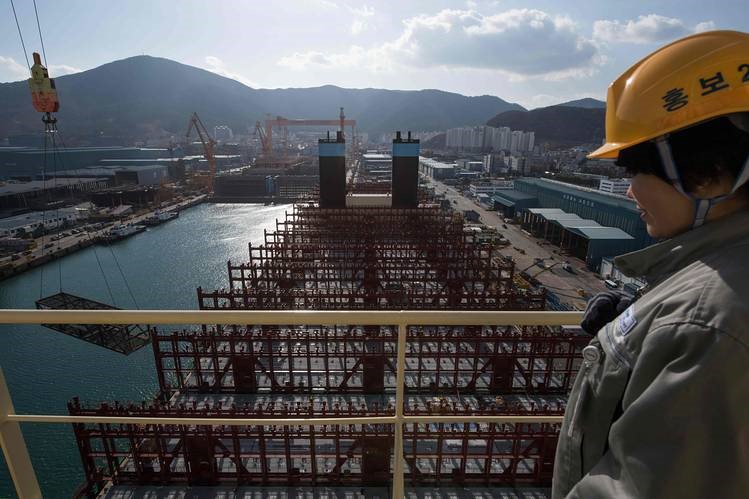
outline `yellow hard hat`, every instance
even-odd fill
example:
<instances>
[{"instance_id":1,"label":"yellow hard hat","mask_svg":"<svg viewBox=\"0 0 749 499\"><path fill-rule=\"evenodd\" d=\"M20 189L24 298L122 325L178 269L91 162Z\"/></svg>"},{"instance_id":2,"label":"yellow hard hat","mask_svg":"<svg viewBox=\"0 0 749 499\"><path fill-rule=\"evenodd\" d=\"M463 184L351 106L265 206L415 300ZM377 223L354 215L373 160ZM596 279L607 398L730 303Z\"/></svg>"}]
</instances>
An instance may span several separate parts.
<instances>
[{"instance_id":1,"label":"yellow hard hat","mask_svg":"<svg viewBox=\"0 0 749 499\"><path fill-rule=\"evenodd\" d=\"M617 159L620 150L722 115L749 111L749 34L735 31L711 31L697 34L672 42L646 57L630 68L608 87L606 115L606 143L587 157L591 158Z\"/></svg>"}]
</instances>

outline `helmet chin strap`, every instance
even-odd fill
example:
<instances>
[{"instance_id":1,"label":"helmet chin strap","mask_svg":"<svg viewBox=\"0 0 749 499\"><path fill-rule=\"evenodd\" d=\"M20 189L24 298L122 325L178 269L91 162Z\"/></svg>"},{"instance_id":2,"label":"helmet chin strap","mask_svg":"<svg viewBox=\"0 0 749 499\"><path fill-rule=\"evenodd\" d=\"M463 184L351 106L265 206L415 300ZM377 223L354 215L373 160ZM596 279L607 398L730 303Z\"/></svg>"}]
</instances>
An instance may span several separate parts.
<instances>
[{"instance_id":1,"label":"helmet chin strap","mask_svg":"<svg viewBox=\"0 0 749 499\"><path fill-rule=\"evenodd\" d=\"M749 180L749 156L744 163L735 181L731 190L726 194L710 198L698 198L685 190L682 183L674 161L672 151L666 134L655 139L655 141L663 167L668 178L671 183L679 192L693 201L695 208L695 214L691 229L703 225L710 209L716 204L724 201L730 197L743 185Z\"/></svg>"}]
</instances>

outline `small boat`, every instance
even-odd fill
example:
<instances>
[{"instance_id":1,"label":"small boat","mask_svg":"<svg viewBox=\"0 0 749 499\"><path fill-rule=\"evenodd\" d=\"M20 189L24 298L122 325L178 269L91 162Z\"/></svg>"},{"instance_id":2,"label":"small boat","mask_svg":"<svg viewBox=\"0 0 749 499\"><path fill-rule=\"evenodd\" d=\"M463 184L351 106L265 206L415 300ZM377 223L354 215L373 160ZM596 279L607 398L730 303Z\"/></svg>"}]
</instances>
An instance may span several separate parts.
<instances>
[{"instance_id":1,"label":"small boat","mask_svg":"<svg viewBox=\"0 0 749 499\"><path fill-rule=\"evenodd\" d=\"M155 226L168 221L179 217L179 212L175 211L166 211L164 212L157 212L152 215L144 220L143 223L148 226Z\"/></svg>"},{"instance_id":2,"label":"small boat","mask_svg":"<svg viewBox=\"0 0 749 499\"><path fill-rule=\"evenodd\" d=\"M103 240L109 243L121 240L140 232L142 232L147 228L143 225L135 225L129 224L125 225L121 224L117 224L104 236Z\"/></svg>"}]
</instances>

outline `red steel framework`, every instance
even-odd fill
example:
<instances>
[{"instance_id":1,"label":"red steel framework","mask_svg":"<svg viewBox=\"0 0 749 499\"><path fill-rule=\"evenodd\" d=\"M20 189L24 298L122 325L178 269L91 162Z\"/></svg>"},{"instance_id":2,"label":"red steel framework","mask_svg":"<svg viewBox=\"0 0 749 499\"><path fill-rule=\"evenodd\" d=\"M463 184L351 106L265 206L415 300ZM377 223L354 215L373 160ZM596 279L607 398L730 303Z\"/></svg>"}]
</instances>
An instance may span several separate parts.
<instances>
[{"instance_id":1,"label":"red steel framework","mask_svg":"<svg viewBox=\"0 0 749 499\"><path fill-rule=\"evenodd\" d=\"M227 393L246 394L269 393L305 394L372 394L395 393L396 328L385 327L311 326L304 328L259 326L251 327L229 326L217 334L215 328L201 332L187 331L167 333L153 332L152 337L160 389L166 398L178 393ZM567 394L579 366L579 352L587 342L586 337L545 327L411 327L408 331L406 359L406 393L435 394Z\"/></svg>"},{"instance_id":2,"label":"red steel framework","mask_svg":"<svg viewBox=\"0 0 749 499\"><path fill-rule=\"evenodd\" d=\"M87 483L78 494L90 494L110 481L118 485L156 485L180 483L195 486L238 485L379 485L391 479L393 428L388 424L303 426L285 425L227 427L223 426L96 424L75 423L74 430L83 460ZM559 424L434 423L430 424L407 424L404 430L404 458L407 464L405 477L413 484L520 485L524 484L541 485L550 483ZM82 416L215 417L272 417L295 418L393 415L393 407L310 404L282 407L274 406L256 407L217 404L130 406L117 404L86 408L75 399L68 406L70 414ZM421 410L417 414L494 415L559 415L564 410L562 406L527 408L511 405L469 409L453 404L450 408L440 407Z\"/></svg>"},{"instance_id":3,"label":"red steel framework","mask_svg":"<svg viewBox=\"0 0 749 499\"><path fill-rule=\"evenodd\" d=\"M210 292L198 288L198 301L201 309L398 309L543 310L545 302L545 289L537 292L520 289L513 285L514 264L493 256L491 245L479 243L464 228L462 220L433 206L410 209L367 208L325 209L303 205L286 214L285 221L276 223L276 232L266 233L263 246L249 248L249 261L241 264L228 263L229 288Z\"/></svg>"},{"instance_id":4,"label":"red steel framework","mask_svg":"<svg viewBox=\"0 0 749 499\"><path fill-rule=\"evenodd\" d=\"M546 290L535 290L515 274L514 267L467 231L461 217L427 204L415 209L366 208L322 209L309 201L295 205L257 247L250 245L247 263L227 263L228 288L197 292L200 309L336 309L544 310ZM299 326L219 325L184 331L151 331L160 391L152 405L126 406L117 403L85 408L76 399L68 405L73 415L122 415L228 417L290 417L373 416L394 414L396 330L393 326ZM108 481L116 484L261 485L386 485L391 478L393 429L390 425L245 426L241 427L172 425L74 424L74 429L87 478L79 494L93 497ZM587 337L563 329L540 326L439 326L408 328L405 358L406 415L562 415L565 396L574 378ZM551 424L407 424L404 431L404 455L411 484L459 484L549 485L559 427Z\"/></svg>"}]
</instances>

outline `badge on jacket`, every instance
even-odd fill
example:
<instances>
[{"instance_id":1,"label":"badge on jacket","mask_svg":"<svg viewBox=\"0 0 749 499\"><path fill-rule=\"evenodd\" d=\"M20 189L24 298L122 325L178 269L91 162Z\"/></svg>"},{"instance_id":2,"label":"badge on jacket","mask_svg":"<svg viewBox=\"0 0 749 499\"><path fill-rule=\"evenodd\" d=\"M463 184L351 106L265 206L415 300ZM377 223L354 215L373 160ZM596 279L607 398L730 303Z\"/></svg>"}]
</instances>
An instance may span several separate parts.
<instances>
[{"instance_id":1,"label":"badge on jacket","mask_svg":"<svg viewBox=\"0 0 749 499\"><path fill-rule=\"evenodd\" d=\"M618 320L618 328L620 332L623 336L627 335L634 327L637 323L634 312L634 305L631 305L621 314Z\"/></svg>"}]
</instances>

